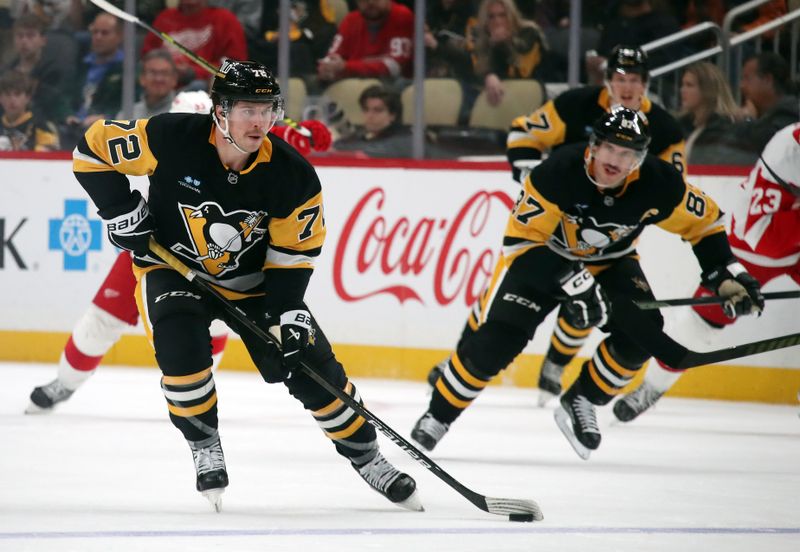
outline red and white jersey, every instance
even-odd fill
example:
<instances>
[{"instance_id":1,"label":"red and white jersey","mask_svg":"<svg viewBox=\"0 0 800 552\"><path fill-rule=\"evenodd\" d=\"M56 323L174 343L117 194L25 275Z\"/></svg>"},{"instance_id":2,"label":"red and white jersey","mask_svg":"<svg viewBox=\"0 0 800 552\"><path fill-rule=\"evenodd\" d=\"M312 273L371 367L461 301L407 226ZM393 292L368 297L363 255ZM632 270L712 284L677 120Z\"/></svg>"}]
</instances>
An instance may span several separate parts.
<instances>
[{"instance_id":1,"label":"red and white jersey","mask_svg":"<svg viewBox=\"0 0 800 552\"><path fill-rule=\"evenodd\" d=\"M189 16L185 15L176 8L166 9L160 12L153 23L153 27L172 36L176 41L217 67L222 63L223 58L242 60L247 59L247 47L243 29L234 13L222 8L209 7L196 14ZM192 62L176 48L171 48L177 65L192 65L197 79L204 80L210 78L207 70ZM164 47L161 38L151 33L145 36L142 55L154 49Z\"/></svg>"},{"instance_id":2,"label":"red and white jersey","mask_svg":"<svg viewBox=\"0 0 800 552\"><path fill-rule=\"evenodd\" d=\"M377 28L366 20L358 10L351 11L342 21L328 53L340 55L346 62L343 76L348 77L411 77L412 69L412 42L414 19L413 13L403 5L392 3L390 12L386 20Z\"/></svg>"},{"instance_id":3,"label":"red and white jersey","mask_svg":"<svg viewBox=\"0 0 800 552\"><path fill-rule=\"evenodd\" d=\"M768 142L758 162L742 185L745 198L734 210L732 228L729 239L733 253L741 259L753 264L765 267L792 267L800 263L800 123L795 123L782 129Z\"/></svg>"}]
</instances>

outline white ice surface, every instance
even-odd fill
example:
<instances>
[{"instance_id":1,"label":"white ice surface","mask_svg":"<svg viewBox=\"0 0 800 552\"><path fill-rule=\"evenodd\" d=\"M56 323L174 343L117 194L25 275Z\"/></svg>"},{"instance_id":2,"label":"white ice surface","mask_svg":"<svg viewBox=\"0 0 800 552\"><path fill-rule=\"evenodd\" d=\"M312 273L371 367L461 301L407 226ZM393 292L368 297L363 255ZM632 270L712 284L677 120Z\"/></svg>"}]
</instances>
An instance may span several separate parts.
<instances>
[{"instance_id":1,"label":"white ice surface","mask_svg":"<svg viewBox=\"0 0 800 552\"><path fill-rule=\"evenodd\" d=\"M385 438L380 439L385 456L416 478L426 513L413 513L398 509L367 488L282 385L267 385L254 373L222 372L217 375L221 435L231 482L218 515L195 489L191 454L180 433L169 423L156 369L103 368L65 404L49 416L22 415L32 388L55 377L55 365L0 364L0 551L88 551L174 550L279 551L545 551L800 551L800 407L663 399L656 409L629 425L611 425L610 406L599 411L604 443L588 462L580 461L555 426L551 409L536 409L534 390L490 387L456 423L431 457L447 472L474 491L496 497L531 498L540 503L546 520L536 523L515 523L480 511ZM371 410L405 437L427 404L426 387L419 383L359 379L355 382Z\"/></svg>"}]
</instances>

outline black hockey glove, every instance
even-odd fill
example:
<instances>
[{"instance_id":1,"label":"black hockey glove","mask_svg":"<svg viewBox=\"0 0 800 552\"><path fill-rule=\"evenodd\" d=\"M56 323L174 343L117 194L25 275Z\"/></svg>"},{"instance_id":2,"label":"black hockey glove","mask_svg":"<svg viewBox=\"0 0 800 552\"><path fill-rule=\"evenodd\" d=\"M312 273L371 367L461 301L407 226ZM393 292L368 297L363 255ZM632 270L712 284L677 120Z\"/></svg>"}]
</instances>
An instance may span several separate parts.
<instances>
[{"instance_id":1,"label":"black hockey glove","mask_svg":"<svg viewBox=\"0 0 800 552\"><path fill-rule=\"evenodd\" d=\"M285 309L271 319L279 322L279 326L271 326L270 331L275 337L279 333L282 353L280 381L288 379L292 376L293 370L297 368L303 357L304 351L309 346L312 330L310 313L302 306L297 308Z\"/></svg>"},{"instance_id":2,"label":"black hockey glove","mask_svg":"<svg viewBox=\"0 0 800 552\"><path fill-rule=\"evenodd\" d=\"M703 285L714 291L719 296L727 299L722 306L727 317L733 319L740 315L755 314L760 315L765 305L760 284L740 263L734 261L725 266L719 267L702 275Z\"/></svg>"},{"instance_id":3,"label":"black hockey glove","mask_svg":"<svg viewBox=\"0 0 800 552\"><path fill-rule=\"evenodd\" d=\"M149 252L149 239L155 228L154 221L150 214L147 203L138 191L134 191L130 201L124 205L117 208L107 209L100 212L100 216L106 220L109 240L118 248L130 251L140 256L145 255Z\"/></svg>"},{"instance_id":4,"label":"black hockey glove","mask_svg":"<svg viewBox=\"0 0 800 552\"><path fill-rule=\"evenodd\" d=\"M559 283L568 298L563 301L561 306L570 322L578 329L584 329L596 326L602 326L607 323L610 310L610 305L604 293L591 274L580 265L572 268L559 278Z\"/></svg>"}]
</instances>

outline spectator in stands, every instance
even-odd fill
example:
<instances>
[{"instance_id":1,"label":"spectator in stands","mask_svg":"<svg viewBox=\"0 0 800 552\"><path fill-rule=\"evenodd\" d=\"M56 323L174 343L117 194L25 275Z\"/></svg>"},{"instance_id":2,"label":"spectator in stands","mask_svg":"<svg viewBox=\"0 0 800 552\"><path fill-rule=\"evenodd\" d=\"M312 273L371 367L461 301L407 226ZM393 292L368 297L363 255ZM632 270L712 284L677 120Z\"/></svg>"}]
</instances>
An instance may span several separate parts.
<instances>
[{"instance_id":1,"label":"spectator in stands","mask_svg":"<svg viewBox=\"0 0 800 552\"><path fill-rule=\"evenodd\" d=\"M32 79L25 74L17 71L10 71L3 74L0 78L0 104L3 110L3 114L0 118L0 151L51 151L59 149L59 141L57 132L53 124L33 114L30 108L34 86Z\"/></svg>"},{"instance_id":2,"label":"spectator in stands","mask_svg":"<svg viewBox=\"0 0 800 552\"><path fill-rule=\"evenodd\" d=\"M513 0L483 0L479 9L477 22L473 30L472 39L474 44L473 59L475 74L481 79L490 105L498 105L505 94L502 79L540 78L540 65L546 50L543 34L536 23L522 18Z\"/></svg>"},{"instance_id":3,"label":"spectator in stands","mask_svg":"<svg viewBox=\"0 0 800 552\"><path fill-rule=\"evenodd\" d=\"M743 64L740 86L743 95L745 112L749 119L734 125L734 137L739 145L752 155L746 165L754 162L767 143L778 130L798 120L799 116L798 99L795 94L794 85L791 81L788 63L779 55L772 52L762 52L751 57Z\"/></svg>"},{"instance_id":4,"label":"spectator in stands","mask_svg":"<svg viewBox=\"0 0 800 552\"><path fill-rule=\"evenodd\" d=\"M335 145L335 149L339 151L354 151L361 152L370 157L395 158L410 157L412 154L410 130L402 125L402 105L399 94L381 85L375 85L364 90L358 99L364 118L364 126L362 131L350 137L338 141Z\"/></svg>"},{"instance_id":5,"label":"spectator in stands","mask_svg":"<svg viewBox=\"0 0 800 552\"><path fill-rule=\"evenodd\" d=\"M690 164L727 164L731 158L738 157L739 152L729 137L733 123L742 118L742 113L736 104L725 77L716 65L706 62L697 62L687 67L682 77L680 89L681 105L681 113L679 119L686 141L686 156Z\"/></svg>"},{"instance_id":6,"label":"spectator in stands","mask_svg":"<svg viewBox=\"0 0 800 552\"><path fill-rule=\"evenodd\" d=\"M10 14L14 20L26 15L34 15L44 22L46 29L60 29L72 31L79 29L81 24L75 25L74 17L80 7L80 2L73 0L10 0Z\"/></svg>"},{"instance_id":7,"label":"spectator in stands","mask_svg":"<svg viewBox=\"0 0 800 552\"><path fill-rule=\"evenodd\" d=\"M476 11L472 0L430 0L427 5L426 28L424 39L426 50L426 76L437 78L454 78L464 81L471 80L472 70L472 65L469 52L467 48L467 35L470 28L476 24Z\"/></svg>"},{"instance_id":8,"label":"spectator in stands","mask_svg":"<svg viewBox=\"0 0 800 552\"><path fill-rule=\"evenodd\" d=\"M13 43L16 56L11 63L0 71L14 70L29 76L33 84L32 110L46 119L59 122L63 121L69 111L69 107L62 90L65 83L63 77L63 71L57 59L47 54L45 47L47 42L44 20L35 15L31 13L20 16L13 24Z\"/></svg>"},{"instance_id":9,"label":"spectator in stands","mask_svg":"<svg viewBox=\"0 0 800 552\"><path fill-rule=\"evenodd\" d=\"M84 57L81 69L81 76L77 80L77 90L74 97L75 114L67 118L67 123L71 125L75 140L95 121L111 117L118 112L121 106L123 52L121 48L122 40L122 21L109 14L104 12L98 14L90 25L91 43L90 52Z\"/></svg>"},{"instance_id":10,"label":"spectator in stands","mask_svg":"<svg viewBox=\"0 0 800 552\"><path fill-rule=\"evenodd\" d=\"M136 0L134 13L142 21L152 24L156 16L169 4L173 5L177 2L171 2L164 0ZM87 0L71 0L73 4L73 13L72 17L73 21L92 20L96 15L104 10ZM126 10L126 5L125 0L109 0L111 4L121 9ZM219 0L213 3L220 5Z\"/></svg>"},{"instance_id":11,"label":"spectator in stands","mask_svg":"<svg viewBox=\"0 0 800 552\"><path fill-rule=\"evenodd\" d=\"M317 60L325 56L336 33L335 12L329 0L292 1L290 16L290 66L292 74L305 77L315 75ZM245 28L251 58L271 67L277 67L279 31L279 8L280 0L258 0L258 16L256 20L253 7L248 6L247 11L248 23ZM225 4L251 4L248 0L230 0ZM240 19L242 15L239 10L232 9Z\"/></svg>"},{"instance_id":12,"label":"spectator in stands","mask_svg":"<svg viewBox=\"0 0 800 552\"><path fill-rule=\"evenodd\" d=\"M171 53L164 48L149 51L143 58L139 81L142 91L142 99L134 104L132 113L129 117L121 111L117 115L117 119L135 119L148 118L163 113L169 112L175 95L175 89L178 79L178 71Z\"/></svg>"},{"instance_id":13,"label":"spectator in stands","mask_svg":"<svg viewBox=\"0 0 800 552\"><path fill-rule=\"evenodd\" d=\"M154 21L153 26L160 31L168 33L179 42L215 66L220 66L224 57L245 61L248 55L244 32L240 23L233 13L223 8L209 7L207 0L179 0L177 8L168 8L161 12ZM189 89L207 89L210 76L207 70L194 63L176 49L173 52L176 64L180 72L179 83ZM162 46L161 38L149 33L145 38L142 50L143 55Z\"/></svg>"},{"instance_id":14,"label":"spectator in stands","mask_svg":"<svg viewBox=\"0 0 800 552\"><path fill-rule=\"evenodd\" d=\"M593 84L601 84L603 75L603 64L611 51L616 45L622 43L634 46L641 46L661 37L680 31L677 19L668 14L654 8L652 0L619 0L613 9L609 11L607 20L604 24L595 56L587 53L586 66L589 81ZM650 67L657 68L688 53L681 47L666 47L654 51L650 56Z\"/></svg>"},{"instance_id":15,"label":"spectator in stands","mask_svg":"<svg viewBox=\"0 0 800 552\"><path fill-rule=\"evenodd\" d=\"M342 20L332 44L326 56L317 63L317 75L322 82L331 82L347 77L384 77L392 79L403 77L410 78L412 71L412 58L413 14L409 9L390 0L357 0L358 10L351 12Z\"/></svg>"}]
</instances>

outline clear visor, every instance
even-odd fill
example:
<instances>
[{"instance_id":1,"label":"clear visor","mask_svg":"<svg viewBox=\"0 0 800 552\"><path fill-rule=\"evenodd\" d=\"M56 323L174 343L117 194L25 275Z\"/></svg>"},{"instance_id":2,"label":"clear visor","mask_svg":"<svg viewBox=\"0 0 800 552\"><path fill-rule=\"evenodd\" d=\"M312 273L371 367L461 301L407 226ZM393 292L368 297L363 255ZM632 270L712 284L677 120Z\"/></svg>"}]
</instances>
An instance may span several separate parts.
<instances>
[{"instance_id":1,"label":"clear visor","mask_svg":"<svg viewBox=\"0 0 800 552\"><path fill-rule=\"evenodd\" d=\"M227 113L227 117L230 122L256 125L264 127L268 130L278 121L284 118L283 102L279 99L268 102L259 102L237 101Z\"/></svg>"}]
</instances>

